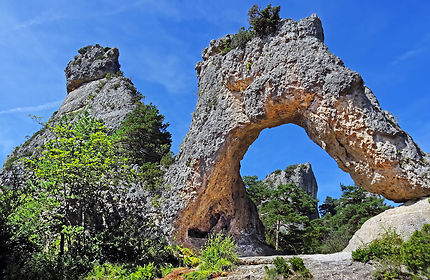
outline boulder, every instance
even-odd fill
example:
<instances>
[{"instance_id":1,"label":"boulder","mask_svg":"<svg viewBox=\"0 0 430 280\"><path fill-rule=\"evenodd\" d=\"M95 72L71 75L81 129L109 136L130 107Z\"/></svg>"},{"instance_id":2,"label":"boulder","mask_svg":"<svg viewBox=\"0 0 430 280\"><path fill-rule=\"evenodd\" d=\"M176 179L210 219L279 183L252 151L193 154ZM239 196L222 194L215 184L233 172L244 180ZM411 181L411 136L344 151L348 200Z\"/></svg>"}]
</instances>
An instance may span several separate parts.
<instances>
[{"instance_id":1,"label":"boulder","mask_svg":"<svg viewBox=\"0 0 430 280\"><path fill-rule=\"evenodd\" d=\"M362 246L367 245L372 241L379 237L388 230L395 230L403 240L407 241L415 230L420 230L424 224L430 224L430 202L429 198L424 198L417 201L409 201L398 207L387 210L367 220L357 232L353 236L349 242L348 246L342 251L347 252L351 252Z\"/></svg>"}]
</instances>

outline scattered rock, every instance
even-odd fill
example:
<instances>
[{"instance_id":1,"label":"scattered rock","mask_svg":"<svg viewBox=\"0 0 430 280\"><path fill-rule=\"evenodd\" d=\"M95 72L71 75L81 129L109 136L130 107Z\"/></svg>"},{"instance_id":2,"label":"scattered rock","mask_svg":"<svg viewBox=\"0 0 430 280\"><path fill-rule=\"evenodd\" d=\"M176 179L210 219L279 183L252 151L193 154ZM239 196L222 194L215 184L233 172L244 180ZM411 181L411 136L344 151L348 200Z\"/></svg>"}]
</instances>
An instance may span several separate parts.
<instances>
[{"instance_id":1,"label":"scattered rock","mask_svg":"<svg viewBox=\"0 0 430 280\"><path fill-rule=\"evenodd\" d=\"M368 245L370 242L379 237L388 230L395 230L400 235L403 240L407 241L415 230L420 230L424 224L430 224L430 202L428 198L424 198L417 201L409 201L398 207L384 211L378 215L367 220L362 226L354 235L349 242L348 246L342 251L347 252L351 252L364 245Z\"/></svg>"}]
</instances>

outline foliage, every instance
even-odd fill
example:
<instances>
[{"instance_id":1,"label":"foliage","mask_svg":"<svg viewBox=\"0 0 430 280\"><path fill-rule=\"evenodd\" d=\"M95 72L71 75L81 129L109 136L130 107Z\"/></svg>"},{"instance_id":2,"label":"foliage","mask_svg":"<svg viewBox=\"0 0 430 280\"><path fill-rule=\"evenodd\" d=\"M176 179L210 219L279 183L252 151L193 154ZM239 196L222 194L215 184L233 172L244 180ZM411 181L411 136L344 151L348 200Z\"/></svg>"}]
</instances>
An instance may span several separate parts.
<instances>
[{"instance_id":1,"label":"foliage","mask_svg":"<svg viewBox=\"0 0 430 280\"><path fill-rule=\"evenodd\" d=\"M360 228L362 224L370 218L390 208L384 202L383 198L378 195L371 194L356 186L347 186L341 185L342 195L340 199L334 199L328 196L323 204L319 207L322 218L311 221L311 226L308 230L309 239L312 240L313 253L331 253L340 251L345 248L354 233Z\"/></svg>"},{"instance_id":2,"label":"foliage","mask_svg":"<svg viewBox=\"0 0 430 280\"><path fill-rule=\"evenodd\" d=\"M256 33L258 36L262 36L270 34L275 32L280 21L280 17L279 14L280 10L280 6L272 7L270 3L267 7L262 10L260 10L259 6L255 4L250 9L248 12L248 20L251 27Z\"/></svg>"},{"instance_id":3,"label":"foliage","mask_svg":"<svg viewBox=\"0 0 430 280\"><path fill-rule=\"evenodd\" d=\"M56 126L46 126L54 137L25 161L30 173L30 178L26 186L2 188L0 192L0 232L1 236L0 249L1 272L4 279L77 279L91 271L95 263L124 263L127 270L127 279L151 279L161 274L159 267L178 263L177 259L164 244L164 240L146 239L143 233L153 230L153 224L138 213L119 214L121 204L120 197L136 175L134 171L129 165L129 159L119 151L116 145L117 136L112 136L103 123L84 113L78 116L72 115L60 120ZM94 273L108 270L114 274L122 272L122 265L113 264L99 267ZM151 162L155 167L159 162ZM150 263L157 263L157 268Z\"/></svg>"},{"instance_id":4,"label":"foliage","mask_svg":"<svg viewBox=\"0 0 430 280\"><path fill-rule=\"evenodd\" d=\"M317 202L308 194L300 188L293 184L270 186L258 180L256 176L248 176L243 178L247 188L248 194L256 205L261 219L266 229L266 242L287 253L302 253L306 252L309 241L306 232L306 228L310 226L310 216L315 213Z\"/></svg>"},{"instance_id":5,"label":"foliage","mask_svg":"<svg viewBox=\"0 0 430 280\"><path fill-rule=\"evenodd\" d=\"M430 278L430 224L425 224L421 231L415 231L407 242L404 243L401 249L401 254L403 263L407 265L408 269L416 273L421 272L425 275Z\"/></svg>"},{"instance_id":6,"label":"foliage","mask_svg":"<svg viewBox=\"0 0 430 280\"><path fill-rule=\"evenodd\" d=\"M127 115L121 127L114 136L115 142L120 153L125 155L128 159L128 163L139 166L135 175L139 180L135 181L142 181L147 189L152 189L156 188L160 185L164 171L160 167L160 163L166 166L170 164L172 160L172 153L170 152L171 140L171 135L167 130L168 124L164 122L164 116L160 114L157 108L151 104L147 105L139 102L134 110Z\"/></svg>"},{"instance_id":7,"label":"foliage","mask_svg":"<svg viewBox=\"0 0 430 280\"><path fill-rule=\"evenodd\" d=\"M221 54L224 55L226 54L233 49L238 48L243 48L245 47L247 42L251 40L254 36L254 31L250 29L246 29L243 27L241 27L238 32L238 33L232 35L232 37L227 39L222 42L221 49Z\"/></svg>"},{"instance_id":8,"label":"foliage","mask_svg":"<svg viewBox=\"0 0 430 280\"><path fill-rule=\"evenodd\" d=\"M279 227L279 249L288 253L330 253L341 251L348 243L353 234L357 231L366 220L390 208L386 205L381 197L367 192L356 186L341 186L342 196L338 199L327 197L320 207L321 218L312 220L308 219L314 214L317 202L302 190L294 185L280 186L270 186L258 180L257 176L244 176L243 179L249 196L257 207L261 219L266 229L266 241L272 245L276 246L276 234ZM294 166L285 170L286 173L298 166Z\"/></svg>"},{"instance_id":9,"label":"foliage","mask_svg":"<svg viewBox=\"0 0 430 280\"><path fill-rule=\"evenodd\" d=\"M400 249L403 243L403 241L400 237L395 231L391 230L387 230L380 238L374 240L367 246L353 251L352 256L353 260L364 262L374 259L398 259L400 255Z\"/></svg>"},{"instance_id":10,"label":"foliage","mask_svg":"<svg viewBox=\"0 0 430 280\"><path fill-rule=\"evenodd\" d=\"M237 264L238 260L238 256L236 252L237 245L236 245L231 237L222 233L219 233L211 235L200 252L200 264L197 270L184 275L185 279L209 279L213 275L225 271L230 270Z\"/></svg>"},{"instance_id":11,"label":"foliage","mask_svg":"<svg viewBox=\"0 0 430 280\"><path fill-rule=\"evenodd\" d=\"M232 268L238 261L238 257L236 252L237 246L231 237L222 233L218 233L210 236L202 249L200 253L202 262L201 269L209 269L215 271L219 271L228 270Z\"/></svg>"},{"instance_id":12,"label":"foliage","mask_svg":"<svg viewBox=\"0 0 430 280\"><path fill-rule=\"evenodd\" d=\"M98 265L94 266L93 270L83 279L86 280L97 280L101 279L112 280L150 280L155 279L157 275L157 271L155 266L151 262L147 265L143 266L138 266L133 273L122 265L106 263L102 265Z\"/></svg>"},{"instance_id":13,"label":"foliage","mask_svg":"<svg viewBox=\"0 0 430 280\"><path fill-rule=\"evenodd\" d=\"M280 21L279 10L280 12L280 6L272 7L270 3L265 9L261 10L257 5L253 5L248 12L248 21L250 25L249 29L245 29L245 27L241 27L238 32L230 37L223 41L220 47L222 56L226 54L233 49L238 48L244 48L247 42L251 40L255 35L262 36L268 35L275 32Z\"/></svg>"},{"instance_id":14,"label":"foliage","mask_svg":"<svg viewBox=\"0 0 430 280\"><path fill-rule=\"evenodd\" d=\"M119 145L122 152L126 154L133 163L141 165L145 163L159 163L163 157L169 154L171 142L171 135L167 130L168 124L164 122L164 116L160 114L157 108L151 104L148 105L140 103L134 110L127 115L121 127L116 133L116 141Z\"/></svg>"},{"instance_id":15,"label":"foliage","mask_svg":"<svg viewBox=\"0 0 430 280\"><path fill-rule=\"evenodd\" d=\"M276 257L274 261L274 265L277 272L278 273L282 275L287 276L290 274L290 268L289 266L284 259L280 257Z\"/></svg>"},{"instance_id":16,"label":"foliage","mask_svg":"<svg viewBox=\"0 0 430 280\"><path fill-rule=\"evenodd\" d=\"M321 216L326 216L324 215L329 214L332 216L336 214L336 208L338 200L333 198L329 196L327 196L325 200L319 207L319 212Z\"/></svg>"},{"instance_id":17,"label":"foliage","mask_svg":"<svg viewBox=\"0 0 430 280\"><path fill-rule=\"evenodd\" d=\"M192 267L190 268L197 267L201 262L201 260L191 249L177 245L169 248L172 250L174 256L180 260L182 265L188 267Z\"/></svg>"},{"instance_id":18,"label":"foliage","mask_svg":"<svg viewBox=\"0 0 430 280\"><path fill-rule=\"evenodd\" d=\"M274 261L274 269L269 269L266 265L265 267L266 275L264 279L266 280L281 279L312 279L313 277L310 272L305 266L302 259L297 257L294 257L289 260L290 266L282 257L276 257Z\"/></svg>"},{"instance_id":19,"label":"foliage","mask_svg":"<svg viewBox=\"0 0 430 280\"><path fill-rule=\"evenodd\" d=\"M386 231L381 237L374 240L368 245L358 249L352 252L352 257L354 261L366 262L373 260L377 261L379 267L375 271L373 275L374 279L399 279L402 277L412 277L418 279L430 277L430 224L425 224L421 230L416 230L408 241L404 242L396 232L392 230ZM406 265L410 273L408 273L402 270L402 265Z\"/></svg>"}]
</instances>

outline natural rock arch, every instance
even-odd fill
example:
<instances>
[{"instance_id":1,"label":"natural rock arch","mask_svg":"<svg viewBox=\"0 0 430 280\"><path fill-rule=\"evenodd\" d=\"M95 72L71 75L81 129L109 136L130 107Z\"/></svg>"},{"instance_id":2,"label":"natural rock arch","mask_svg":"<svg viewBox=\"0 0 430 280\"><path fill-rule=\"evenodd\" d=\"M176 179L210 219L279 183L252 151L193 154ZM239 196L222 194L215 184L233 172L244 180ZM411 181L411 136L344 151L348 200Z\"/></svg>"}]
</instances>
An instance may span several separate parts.
<instances>
[{"instance_id":1,"label":"natural rock arch","mask_svg":"<svg viewBox=\"0 0 430 280\"><path fill-rule=\"evenodd\" d=\"M239 250L242 255L263 254L267 252L264 243L264 231L255 207L247 196L240 174L240 162L249 147L263 129L290 123L303 127L311 140L323 148L338 164L341 169L350 174L356 184L371 192L377 193L395 201L403 201L430 195L429 158L398 125L390 113L382 110L372 92L364 84L359 74L345 67L340 59L331 53L323 42L324 38L321 22L315 14L298 22L290 19L283 20L276 34L263 38L255 38L243 48L234 49L226 54L221 54L222 42L225 38L214 41L202 53L203 61L196 65L199 82L198 100L190 129L181 146L175 162L166 173L166 182L169 190L163 203L165 231L179 242L192 247L199 247L210 232L224 230L238 237Z\"/></svg>"}]
</instances>

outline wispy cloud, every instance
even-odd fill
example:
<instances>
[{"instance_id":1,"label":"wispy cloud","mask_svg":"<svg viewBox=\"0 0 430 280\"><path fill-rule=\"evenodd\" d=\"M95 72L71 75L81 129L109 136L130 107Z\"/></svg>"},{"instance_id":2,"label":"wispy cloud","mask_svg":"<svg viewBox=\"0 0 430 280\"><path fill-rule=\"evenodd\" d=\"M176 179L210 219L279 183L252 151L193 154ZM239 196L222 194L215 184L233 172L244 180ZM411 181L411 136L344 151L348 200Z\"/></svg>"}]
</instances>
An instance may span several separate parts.
<instances>
[{"instance_id":1,"label":"wispy cloud","mask_svg":"<svg viewBox=\"0 0 430 280\"><path fill-rule=\"evenodd\" d=\"M19 23L14 26L10 29L10 31L14 31L30 27L36 25L38 25L54 21L62 19L63 17L59 15L52 15L42 14L30 19Z\"/></svg>"},{"instance_id":2,"label":"wispy cloud","mask_svg":"<svg viewBox=\"0 0 430 280\"><path fill-rule=\"evenodd\" d=\"M191 69L188 73L185 69L186 59L174 54L158 53L154 51L149 55L141 57L140 62L145 70L142 78L150 82L155 82L163 86L169 93L189 93L188 90L193 84L194 80L192 80L194 69ZM164 63L160 63L161 60Z\"/></svg>"},{"instance_id":3,"label":"wispy cloud","mask_svg":"<svg viewBox=\"0 0 430 280\"><path fill-rule=\"evenodd\" d=\"M421 48L417 48L409 50L402 54L398 57L392 62L393 65L398 64L398 63L415 56L418 55L424 51L426 49L423 47L419 47Z\"/></svg>"},{"instance_id":4,"label":"wispy cloud","mask_svg":"<svg viewBox=\"0 0 430 280\"><path fill-rule=\"evenodd\" d=\"M0 111L0 115L13 113L30 112L36 112L57 107L61 104L62 100L58 100L56 101L47 103L35 106L19 107L3 110Z\"/></svg>"},{"instance_id":5,"label":"wispy cloud","mask_svg":"<svg viewBox=\"0 0 430 280\"><path fill-rule=\"evenodd\" d=\"M1 33L5 34L8 33L17 31L30 28L34 26L40 25L60 20L65 18L65 16L58 14L58 10L57 12L49 11L47 11L28 19L23 20L19 20L13 17L12 18L10 14L6 16L13 22L8 26L10 27L3 28Z\"/></svg>"}]
</instances>

